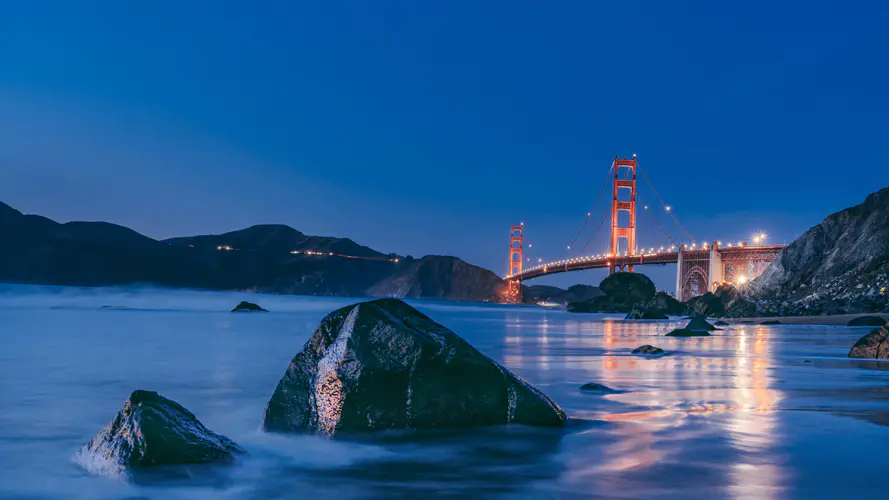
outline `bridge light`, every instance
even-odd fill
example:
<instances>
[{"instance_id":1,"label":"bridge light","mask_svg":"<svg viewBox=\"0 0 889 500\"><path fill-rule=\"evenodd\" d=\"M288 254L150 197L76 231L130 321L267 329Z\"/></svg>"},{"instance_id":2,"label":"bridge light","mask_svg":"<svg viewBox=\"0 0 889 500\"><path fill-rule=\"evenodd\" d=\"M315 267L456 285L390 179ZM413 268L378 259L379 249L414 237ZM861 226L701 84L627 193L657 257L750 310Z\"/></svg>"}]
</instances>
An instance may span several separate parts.
<instances>
[{"instance_id":1,"label":"bridge light","mask_svg":"<svg viewBox=\"0 0 889 500\"><path fill-rule=\"evenodd\" d=\"M665 210L668 212L672 211L671 210L671 207L669 206L665 206Z\"/></svg>"},{"instance_id":2,"label":"bridge light","mask_svg":"<svg viewBox=\"0 0 889 500\"><path fill-rule=\"evenodd\" d=\"M591 212L588 212L587 216L588 214L588 217L591 216Z\"/></svg>"},{"instance_id":3,"label":"bridge light","mask_svg":"<svg viewBox=\"0 0 889 500\"><path fill-rule=\"evenodd\" d=\"M742 275L738 277L738 283L742 285L746 283L747 279L748 278L744 275Z\"/></svg>"}]
</instances>

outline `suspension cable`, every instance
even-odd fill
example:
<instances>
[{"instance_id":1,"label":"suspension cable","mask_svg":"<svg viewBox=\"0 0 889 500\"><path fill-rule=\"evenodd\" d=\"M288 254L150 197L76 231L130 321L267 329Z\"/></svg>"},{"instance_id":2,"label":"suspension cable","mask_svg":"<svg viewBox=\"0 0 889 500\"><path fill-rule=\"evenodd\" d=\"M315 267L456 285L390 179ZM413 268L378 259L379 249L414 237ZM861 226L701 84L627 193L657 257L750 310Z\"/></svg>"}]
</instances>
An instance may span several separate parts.
<instances>
[{"instance_id":1,"label":"suspension cable","mask_svg":"<svg viewBox=\"0 0 889 500\"><path fill-rule=\"evenodd\" d=\"M653 213L649 210L648 206L643 203L643 208L650 216L657 226L670 241L674 245L678 245L675 241L668 233L663 227ZM641 197L637 194L637 205L641 201Z\"/></svg>"},{"instance_id":2,"label":"suspension cable","mask_svg":"<svg viewBox=\"0 0 889 500\"><path fill-rule=\"evenodd\" d=\"M602 195L607 184L614 166L613 162L609 169L604 182L603 183L592 207L588 212L586 219L580 229L565 250L557 260L562 260L583 232L590 219L590 218L598 203Z\"/></svg>"},{"instance_id":3,"label":"suspension cable","mask_svg":"<svg viewBox=\"0 0 889 500\"><path fill-rule=\"evenodd\" d=\"M583 253L592 240L599 231L608 215L610 215L610 212L605 212L596 229L590 236L584 245L581 249L575 256L576 257Z\"/></svg>"},{"instance_id":4,"label":"suspension cable","mask_svg":"<svg viewBox=\"0 0 889 500\"><path fill-rule=\"evenodd\" d=\"M693 242L697 242L679 221L673 212L669 209L660 196L656 189L655 189L642 168L638 168L646 182L652 190L666 212L672 217L682 230L689 238Z\"/></svg>"}]
</instances>

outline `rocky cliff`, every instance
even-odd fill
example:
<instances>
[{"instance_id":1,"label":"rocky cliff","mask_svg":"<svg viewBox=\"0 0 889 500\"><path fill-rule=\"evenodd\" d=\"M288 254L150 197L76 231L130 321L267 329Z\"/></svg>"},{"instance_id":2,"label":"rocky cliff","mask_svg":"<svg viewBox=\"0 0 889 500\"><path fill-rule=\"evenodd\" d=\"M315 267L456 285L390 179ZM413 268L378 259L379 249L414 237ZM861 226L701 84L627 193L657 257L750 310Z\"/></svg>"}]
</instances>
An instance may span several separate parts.
<instances>
[{"instance_id":1,"label":"rocky cliff","mask_svg":"<svg viewBox=\"0 0 889 500\"><path fill-rule=\"evenodd\" d=\"M505 293L505 282L492 272L486 269L471 265L456 257L442 256L427 256L407 263L391 275L387 276L369 288L366 294L372 297L417 298L432 298L461 301L500 301Z\"/></svg>"},{"instance_id":2,"label":"rocky cliff","mask_svg":"<svg viewBox=\"0 0 889 500\"><path fill-rule=\"evenodd\" d=\"M761 277L751 283L751 294L757 301L758 313L783 315L806 314L834 314L889 311L889 186L871 195L861 204L831 215L809 230L781 252L776 260Z\"/></svg>"},{"instance_id":3,"label":"rocky cliff","mask_svg":"<svg viewBox=\"0 0 889 500\"><path fill-rule=\"evenodd\" d=\"M505 285L494 273L453 257L431 256L417 260L384 254L346 238L311 236L284 225L259 225L223 234L186 237L157 241L125 227L103 222L72 222L61 224L44 217L24 214L0 202L0 282L89 286L141 284L228 290L242 290L294 294L358 296L387 296L474 301L493 300Z\"/></svg>"}]
</instances>

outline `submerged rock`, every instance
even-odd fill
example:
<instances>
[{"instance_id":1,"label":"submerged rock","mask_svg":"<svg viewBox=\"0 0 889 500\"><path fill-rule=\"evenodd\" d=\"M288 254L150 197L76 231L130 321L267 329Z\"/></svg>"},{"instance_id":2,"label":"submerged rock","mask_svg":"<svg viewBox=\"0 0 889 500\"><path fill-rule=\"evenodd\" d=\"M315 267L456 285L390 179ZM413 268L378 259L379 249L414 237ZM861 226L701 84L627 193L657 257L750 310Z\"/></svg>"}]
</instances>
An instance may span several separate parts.
<instances>
[{"instance_id":1,"label":"submerged rock","mask_svg":"<svg viewBox=\"0 0 889 500\"><path fill-rule=\"evenodd\" d=\"M267 312L267 310L263 308L256 304L244 301L242 301L230 312Z\"/></svg>"},{"instance_id":2,"label":"submerged rock","mask_svg":"<svg viewBox=\"0 0 889 500\"><path fill-rule=\"evenodd\" d=\"M685 328L686 330L699 331L714 331L718 329L708 322L707 323L706 319L700 316L693 316L690 321Z\"/></svg>"},{"instance_id":3,"label":"submerged rock","mask_svg":"<svg viewBox=\"0 0 889 500\"><path fill-rule=\"evenodd\" d=\"M683 329L676 329L665 335L668 336L682 337L705 336L710 336L710 334L706 331L693 330Z\"/></svg>"},{"instance_id":4,"label":"submerged rock","mask_svg":"<svg viewBox=\"0 0 889 500\"><path fill-rule=\"evenodd\" d=\"M120 476L160 466L184 465L231 462L238 455L246 452L230 439L209 430L189 411L177 403L151 391L138 390L133 392L115 417L88 443L76 453L75 460L85 468L95 474Z\"/></svg>"},{"instance_id":5,"label":"submerged rock","mask_svg":"<svg viewBox=\"0 0 889 500\"><path fill-rule=\"evenodd\" d=\"M601 394L615 394L625 392L610 388L601 384L590 382L592 383L587 383L581 386L579 390L586 392L593 392Z\"/></svg>"},{"instance_id":6,"label":"submerged rock","mask_svg":"<svg viewBox=\"0 0 889 500\"><path fill-rule=\"evenodd\" d=\"M851 349L848 356L854 358L889 359L889 325L884 325L883 327L875 329L872 332L858 340Z\"/></svg>"},{"instance_id":7,"label":"submerged rock","mask_svg":"<svg viewBox=\"0 0 889 500\"><path fill-rule=\"evenodd\" d=\"M726 322L721 320L718 320L713 323L714 326L729 326L729 323Z\"/></svg>"},{"instance_id":8,"label":"submerged rock","mask_svg":"<svg viewBox=\"0 0 889 500\"><path fill-rule=\"evenodd\" d=\"M782 323L778 320L767 320L760 323L762 325L779 325Z\"/></svg>"},{"instance_id":9,"label":"submerged rock","mask_svg":"<svg viewBox=\"0 0 889 500\"><path fill-rule=\"evenodd\" d=\"M276 432L313 432L330 436L340 432L396 428L464 427L509 424L560 426L567 420L564 411L544 394L477 350L457 335L402 301L395 299L380 299L348 306L333 312L323 319L301 352L294 357L266 407L262 426L264 430Z\"/></svg>"},{"instance_id":10,"label":"submerged rock","mask_svg":"<svg viewBox=\"0 0 889 500\"><path fill-rule=\"evenodd\" d=\"M847 326L865 326L878 327L887 324L887 321L881 317L875 316L861 316L853 319L847 323Z\"/></svg>"},{"instance_id":11,"label":"submerged rock","mask_svg":"<svg viewBox=\"0 0 889 500\"><path fill-rule=\"evenodd\" d=\"M651 345L643 345L633 350L631 354L656 355L661 355L665 354L665 351L661 349Z\"/></svg>"}]
</instances>

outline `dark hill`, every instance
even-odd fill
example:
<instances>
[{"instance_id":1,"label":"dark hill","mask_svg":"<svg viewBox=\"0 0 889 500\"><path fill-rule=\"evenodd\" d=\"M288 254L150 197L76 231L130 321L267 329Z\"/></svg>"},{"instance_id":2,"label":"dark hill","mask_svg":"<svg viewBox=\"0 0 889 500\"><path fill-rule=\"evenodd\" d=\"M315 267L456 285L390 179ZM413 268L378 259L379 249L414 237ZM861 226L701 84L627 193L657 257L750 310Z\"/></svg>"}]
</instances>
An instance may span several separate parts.
<instances>
[{"instance_id":1,"label":"dark hill","mask_svg":"<svg viewBox=\"0 0 889 500\"><path fill-rule=\"evenodd\" d=\"M491 272L451 257L432 256L417 260L383 254L346 238L311 236L284 225L259 225L223 234L186 237L157 241L123 226L102 222L72 222L61 224L40 216L26 215L0 202L0 282L93 286L137 284L231 290L245 290L297 294L363 296L382 293L410 282L408 297L427 297L460 300L490 300L504 283Z\"/></svg>"},{"instance_id":2,"label":"dark hill","mask_svg":"<svg viewBox=\"0 0 889 500\"><path fill-rule=\"evenodd\" d=\"M462 301L499 301L505 293L505 282L489 270L471 265L456 257L442 256L427 256L420 259L407 262L392 275L386 277L368 289L368 295L375 297L418 298L423 297Z\"/></svg>"}]
</instances>

